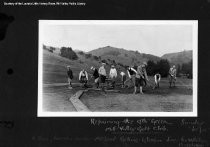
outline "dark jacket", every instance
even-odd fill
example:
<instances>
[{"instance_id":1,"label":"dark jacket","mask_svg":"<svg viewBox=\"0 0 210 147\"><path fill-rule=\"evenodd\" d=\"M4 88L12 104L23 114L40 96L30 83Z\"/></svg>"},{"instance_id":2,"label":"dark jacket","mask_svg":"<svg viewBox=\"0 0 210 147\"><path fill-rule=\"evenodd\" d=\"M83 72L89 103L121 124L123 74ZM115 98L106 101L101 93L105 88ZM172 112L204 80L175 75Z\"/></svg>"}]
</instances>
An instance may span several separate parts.
<instances>
[{"instance_id":1,"label":"dark jacket","mask_svg":"<svg viewBox=\"0 0 210 147\"><path fill-rule=\"evenodd\" d=\"M68 69L67 74L70 79L73 79L73 73L71 69Z\"/></svg>"},{"instance_id":2,"label":"dark jacket","mask_svg":"<svg viewBox=\"0 0 210 147\"><path fill-rule=\"evenodd\" d=\"M99 77L99 74L97 69L95 69L93 75L93 76L95 79Z\"/></svg>"}]
</instances>

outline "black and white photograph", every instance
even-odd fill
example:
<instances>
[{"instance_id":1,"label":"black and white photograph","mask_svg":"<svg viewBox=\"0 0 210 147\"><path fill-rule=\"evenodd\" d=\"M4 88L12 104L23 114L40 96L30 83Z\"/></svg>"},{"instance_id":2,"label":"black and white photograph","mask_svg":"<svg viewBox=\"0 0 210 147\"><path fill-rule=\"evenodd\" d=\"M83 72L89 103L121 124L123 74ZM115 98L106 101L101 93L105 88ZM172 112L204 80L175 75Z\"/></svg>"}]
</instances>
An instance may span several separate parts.
<instances>
[{"instance_id":1,"label":"black and white photograph","mask_svg":"<svg viewBox=\"0 0 210 147\"><path fill-rule=\"evenodd\" d=\"M18 146L29 147L80 147L84 146L99 147L210 147L210 105L209 92L210 70L209 66L210 44L209 38L210 30L210 0L194 1L158 0L107 0L103 1L91 0L43 0L39 1L33 0L21 0L17 1L5 0L0 3L0 114L0 147L14 147Z\"/></svg>"},{"instance_id":2,"label":"black and white photograph","mask_svg":"<svg viewBox=\"0 0 210 147\"><path fill-rule=\"evenodd\" d=\"M150 21L136 20L55 20L39 20L39 32L38 36L39 52L38 79L38 117L49 116L78 116L82 117L95 116L162 116L181 116L185 117L192 116L197 116L197 57L198 25L196 20L164 20L152 20Z\"/></svg>"}]
</instances>

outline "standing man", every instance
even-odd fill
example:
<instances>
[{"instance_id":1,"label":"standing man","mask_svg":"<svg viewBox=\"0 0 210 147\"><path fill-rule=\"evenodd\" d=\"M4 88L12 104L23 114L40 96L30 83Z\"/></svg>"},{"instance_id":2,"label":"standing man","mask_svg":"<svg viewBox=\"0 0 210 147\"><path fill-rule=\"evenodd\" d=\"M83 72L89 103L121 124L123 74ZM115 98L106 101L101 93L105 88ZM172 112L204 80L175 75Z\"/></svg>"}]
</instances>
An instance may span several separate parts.
<instances>
[{"instance_id":1,"label":"standing man","mask_svg":"<svg viewBox=\"0 0 210 147\"><path fill-rule=\"evenodd\" d=\"M147 62L143 62L142 69L143 74L144 78L143 79L143 83L144 85L142 86L146 87L147 85L147 81L149 81L148 78L146 70Z\"/></svg>"},{"instance_id":2,"label":"standing man","mask_svg":"<svg viewBox=\"0 0 210 147\"><path fill-rule=\"evenodd\" d=\"M86 71L83 69L79 74L79 81L85 85L83 85L86 89L87 87L88 75Z\"/></svg>"},{"instance_id":3,"label":"standing man","mask_svg":"<svg viewBox=\"0 0 210 147\"><path fill-rule=\"evenodd\" d=\"M146 63L145 61L142 65L138 66L137 71L136 77L135 78L135 82L134 93L135 95L137 93L137 89L139 85L140 87L140 93L143 94L143 90L144 80L150 81L149 80L147 76L146 69Z\"/></svg>"},{"instance_id":4,"label":"standing man","mask_svg":"<svg viewBox=\"0 0 210 147\"><path fill-rule=\"evenodd\" d=\"M102 85L102 90L104 90L105 83L106 79L106 71L104 65L105 67L105 63L102 63L102 65L99 69L99 73L100 81Z\"/></svg>"},{"instance_id":5,"label":"standing man","mask_svg":"<svg viewBox=\"0 0 210 147\"><path fill-rule=\"evenodd\" d=\"M98 87L99 89L99 75L98 70L94 67L92 65L91 70L93 71L93 75L92 76L94 77L94 81L97 89Z\"/></svg>"},{"instance_id":6,"label":"standing man","mask_svg":"<svg viewBox=\"0 0 210 147\"><path fill-rule=\"evenodd\" d=\"M112 65L110 71L109 76L112 81L112 88L115 88L115 84L117 76L117 71L114 65Z\"/></svg>"},{"instance_id":7,"label":"standing man","mask_svg":"<svg viewBox=\"0 0 210 147\"><path fill-rule=\"evenodd\" d=\"M130 80L135 87L135 75L137 74L137 70L133 67L128 67L127 72L129 80L129 82ZM127 82L126 80L125 84Z\"/></svg>"},{"instance_id":8,"label":"standing man","mask_svg":"<svg viewBox=\"0 0 210 147\"><path fill-rule=\"evenodd\" d=\"M159 88L159 84L161 79L161 75L158 73L160 72L156 73L154 76L155 82L155 87L153 88Z\"/></svg>"},{"instance_id":9,"label":"standing man","mask_svg":"<svg viewBox=\"0 0 210 147\"><path fill-rule=\"evenodd\" d=\"M73 73L70 67L71 66L67 66L67 70L68 80L69 87L67 88L72 89L72 82L71 84L73 77Z\"/></svg>"},{"instance_id":10,"label":"standing man","mask_svg":"<svg viewBox=\"0 0 210 147\"><path fill-rule=\"evenodd\" d=\"M172 87L172 83L173 83L175 88L176 76L176 69L174 64L170 69L169 72L169 81L170 87L169 85L170 89Z\"/></svg>"},{"instance_id":11,"label":"standing man","mask_svg":"<svg viewBox=\"0 0 210 147\"><path fill-rule=\"evenodd\" d=\"M126 75L123 71L119 74L123 77L121 77L122 84L122 88L125 88Z\"/></svg>"}]
</instances>

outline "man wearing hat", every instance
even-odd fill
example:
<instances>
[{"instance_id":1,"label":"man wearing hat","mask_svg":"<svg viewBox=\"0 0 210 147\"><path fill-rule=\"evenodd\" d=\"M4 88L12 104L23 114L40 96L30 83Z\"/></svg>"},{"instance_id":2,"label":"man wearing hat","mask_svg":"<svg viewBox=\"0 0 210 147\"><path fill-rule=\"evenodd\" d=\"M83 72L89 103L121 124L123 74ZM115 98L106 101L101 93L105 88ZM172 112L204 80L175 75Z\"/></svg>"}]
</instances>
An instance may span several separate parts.
<instances>
[{"instance_id":1,"label":"man wearing hat","mask_svg":"<svg viewBox=\"0 0 210 147\"><path fill-rule=\"evenodd\" d=\"M67 71L68 79L69 89L72 89L72 82L71 84L73 77L73 73L70 67L71 66L67 66Z\"/></svg>"},{"instance_id":2,"label":"man wearing hat","mask_svg":"<svg viewBox=\"0 0 210 147\"><path fill-rule=\"evenodd\" d=\"M94 77L94 81L97 89L98 87L99 89L99 75L98 70L94 67L92 65L91 70L93 71L93 75L92 76Z\"/></svg>"},{"instance_id":3,"label":"man wearing hat","mask_svg":"<svg viewBox=\"0 0 210 147\"><path fill-rule=\"evenodd\" d=\"M109 76L112 81L112 86L114 89L115 85L115 84L117 76L117 71L114 65L112 65L110 71Z\"/></svg>"},{"instance_id":4,"label":"man wearing hat","mask_svg":"<svg viewBox=\"0 0 210 147\"><path fill-rule=\"evenodd\" d=\"M142 68L143 72L144 80L143 78L144 86L148 85L147 84L147 81L149 81L148 78L146 70L147 62L143 62Z\"/></svg>"},{"instance_id":5,"label":"man wearing hat","mask_svg":"<svg viewBox=\"0 0 210 147\"><path fill-rule=\"evenodd\" d=\"M171 88L173 82L175 88L176 76L176 69L174 64L170 69L169 72L169 82L170 86L169 87Z\"/></svg>"},{"instance_id":6,"label":"man wearing hat","mask_svg":"<svg viewBox=\"0 0 210 147\"><path fill-rule=\"evenodd\" d=\"M140 85L140 93L143 94L143 89L144 81L147 81L145 80L149 81L147 76L146 69L146 65L147 65L145 61L142 65L138 66L137 71L136 78L135 76L135 81L134 94L138 93L137 92L138 85L139 87Z\"/></svg>"},{"instance_id":7,"label":"man wearing hat","mask_svg":"<svg viewBox=\"0 0 210 147\"><path fill-rule=\"evenodd\" d=\"M106 70L104 66L105 66L105 63L102 63L101 67L99 69L99 73L100 81L102 85L102 90L104 90L105 83L106 79Z\"/></svg>"}]
</instances>

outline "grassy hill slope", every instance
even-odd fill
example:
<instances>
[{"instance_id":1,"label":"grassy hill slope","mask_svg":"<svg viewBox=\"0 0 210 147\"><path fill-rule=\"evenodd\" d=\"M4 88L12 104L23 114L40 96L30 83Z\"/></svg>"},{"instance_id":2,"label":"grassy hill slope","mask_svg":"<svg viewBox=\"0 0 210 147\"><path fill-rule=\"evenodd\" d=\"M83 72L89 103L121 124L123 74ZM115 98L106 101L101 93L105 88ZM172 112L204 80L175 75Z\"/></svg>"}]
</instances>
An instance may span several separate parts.
<instances>
[{"instance_id":1,"label":"grassy hill slope","mask_svg":"<svg viewBox=\"0 0 210 147\"><path fill-rule=\"evenodd\" d=\"M129 51L121 48L117 48L109 46L105 46L107 47L98 48L87 53L89 53L96 56L100 56L102 60L103 59L108 60L108 59L113 60L118 63L122 63L124 65L129 65L140 64L144 61L153 60L153 61L157 61L161 59L161 58L158 57L153 55L148 54L140 53L137 51Z\"/></svg>"},{"instance_id":2,"label":"grassy hill slope","mask_svg":"<svg viewBox=\"0 0 210 147\"><path fill-rule=\"evenodd\" d=\"M73 70L74 77L73 82L79 82L78 79L79 73L83 68L89 73L89 79L91 78L90 75L92 72L90 69L91 66L93 66L97 68L99 68L101 64L101 61L97 61L92 58L86 58L85 56L78 54L78 60L70 60L59 55L58 54L49 52L50 51L43 50L43 83L49 84L50 83L66 83L67 81L67 70L66 66L69 65L70 65L72 70ZM122 70L124 71L126 70L122 67L118 65L116 65L116 66L118 73L119 74ZM109 72L111 64L107 64L106 67L107 75ZM117 77L120 78L120 77L121 76Z\"/></svg>"},{"instance_id":3,"label":"grassy hill slope","mask_svg":"<svg viewBox=\"0 0 210 147\"><path fill-rule=\"evenodd\" d=\"M91 78L90 75L91 72L90 67L93 66L99 68L101 64L101 60L105 59L107 61L106 70L108 75L109 71L114 59L116 63L115 65L119 75L121 71L125 72L125 68L121 65L132 65L137 64L137 65L145 61L151 60L156 61L160 60L161 58L149 54L145 54L134 51L130 51L123 49L116 48L109 46L105 47L90 51L89 54L93 55L87 58L87 54L80 54L78 50L76 53L79 59L75 60L70 60L66 58L60 56L57 52L53 52L53 53L46 50L43 50L43 82L46 83L66 83L67 81L67 70L66 65L70 65L73 71L74 77L73 82L79 82L78 79L79 72L84 68L89 74L89 79ZM192 59L192 51L187 51L185 52L167 54L162 57L168 59L170 62L175 63L186 62ZM94 56L99 56L102 58L98 60L94 59ZM120 76L118 76L118 79L120 79Z\"/></svg>"},{"instance_id":4,"label":"grassy hill slope","mask_svg":"<svg viewBox=\"0 0 210 147\"><path fill-rule=\"evenodd\" d=\"M172 63L175 64L179 64L186 63L190 62L190 61L192 58L192 50L188 50L190 51L184 51L175 53L171 53L163 55L162 58L167 59Z\"/></svg>"},{"instance_id":5,"label":"grassy hill slope","mask_svg":"<svg viewBox=\"0 0 210 147\"><path fill-rule=\"evenodd\" d=\"M70 65L74 75L74 80L72 81L78 81L78 75L79 73L83 68L87 70L88 71L90 70L90 66L88 65L93 65L97 66L99 63L89 60L82 59L82 58L78 60L70 60L66 58L62 57L57 54L49 52L45 50L43 50L43 82L46 83L62 83L67 81L67 70L66 66L69 65Z\"/></svg>"}]
</instances>

